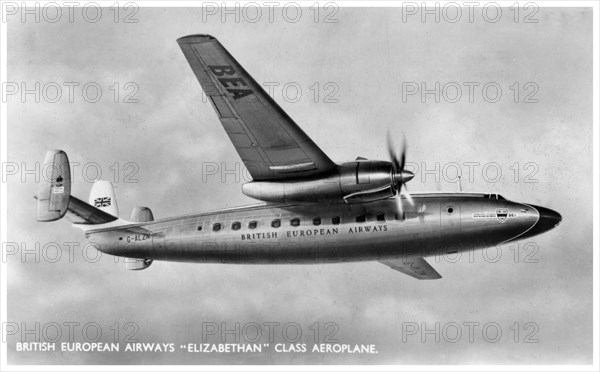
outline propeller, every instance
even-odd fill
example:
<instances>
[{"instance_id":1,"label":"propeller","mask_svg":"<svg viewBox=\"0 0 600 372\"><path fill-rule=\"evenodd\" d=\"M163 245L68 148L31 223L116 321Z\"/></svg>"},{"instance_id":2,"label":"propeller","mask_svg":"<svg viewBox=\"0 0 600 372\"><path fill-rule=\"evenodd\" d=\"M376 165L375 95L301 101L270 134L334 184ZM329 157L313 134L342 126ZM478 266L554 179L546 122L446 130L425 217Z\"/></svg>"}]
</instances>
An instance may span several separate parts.
<instances>
[{"instance_id":1,"label":"propeller","mask_svg":"<svg viewBox=\"0 0 600 372\"><path fill-rule=\"evenodd\" d=\"M409 181L414 177L415 174L405 169L406 161L406 140L404 136L402 136L402 145L400 151L396 152L394 144L388 131L387 139L388 141L388 151L392 166L392 181L393 187L396 193L398 211L402 216L403 210L402 201L400 195L404 196L408 201L411 206L414 206L414 202L407 189L406 184Z\"/></svg>"}]
</instances>

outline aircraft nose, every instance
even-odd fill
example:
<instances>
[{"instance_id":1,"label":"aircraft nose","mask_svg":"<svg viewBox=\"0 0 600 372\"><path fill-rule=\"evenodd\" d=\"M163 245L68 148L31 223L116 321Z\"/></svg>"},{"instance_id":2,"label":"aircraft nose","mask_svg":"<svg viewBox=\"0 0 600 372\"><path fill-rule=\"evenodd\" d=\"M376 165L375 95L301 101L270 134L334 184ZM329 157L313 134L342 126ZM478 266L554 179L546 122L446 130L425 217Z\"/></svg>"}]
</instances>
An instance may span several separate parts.
<instances>
[{"instance_id":1,"label":"aircraft nose","mask_svg":"<svg viewBox=\"0 0 600 372\"><path fill-rule=\"evenodd\" d=\"M414 174L413 172L406 170L404 170L399 173L395 174L394 177L399 183L406 183L413 179L415 175Z\"/></svg>"},{"instance_id":2,"label":"aircraft nose","mask_svg":"<svg viewBox=\"0 0 600 372\"><path fill-rule=\"evenodd\" d=\"M537 235L545 232L559 225L562 220L562 216L555 211L544 207L532 205L539 213L539 218L537 222L534 226L528 233L528 235Z\"/></svg>"}]
</instances>

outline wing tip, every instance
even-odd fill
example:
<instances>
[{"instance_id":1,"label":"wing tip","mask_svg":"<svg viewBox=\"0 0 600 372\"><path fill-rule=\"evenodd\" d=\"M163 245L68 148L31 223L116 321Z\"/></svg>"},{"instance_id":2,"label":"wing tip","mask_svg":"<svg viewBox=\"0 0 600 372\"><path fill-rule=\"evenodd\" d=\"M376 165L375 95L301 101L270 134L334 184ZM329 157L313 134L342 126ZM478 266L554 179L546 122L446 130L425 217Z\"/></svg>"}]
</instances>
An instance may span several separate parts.
<instances>
[{"instance_id":1,"label":"wing tip","mask_svg":"<svg viewBox=\"0 0 600 372\"><path fill-rule=\"evenodd\" d=\"M415 257L411 258L405 258L381 260L378 261L392 269L417 279L422 280L435 280L443 278L423 257Z\"/></svg>"},{"instance_id":2,"label":"wing tip","mask_svg":"<svg viewBox=\"0 0 600 372\"><path fill-rule=\"evenodd\" d=\"M207 42L212 41L217 39L213 36L209 34L191 34L193 35L189 35L178 38L176 41L181 44L181 43L198 42Z\"/></svg>"}]
</instances>

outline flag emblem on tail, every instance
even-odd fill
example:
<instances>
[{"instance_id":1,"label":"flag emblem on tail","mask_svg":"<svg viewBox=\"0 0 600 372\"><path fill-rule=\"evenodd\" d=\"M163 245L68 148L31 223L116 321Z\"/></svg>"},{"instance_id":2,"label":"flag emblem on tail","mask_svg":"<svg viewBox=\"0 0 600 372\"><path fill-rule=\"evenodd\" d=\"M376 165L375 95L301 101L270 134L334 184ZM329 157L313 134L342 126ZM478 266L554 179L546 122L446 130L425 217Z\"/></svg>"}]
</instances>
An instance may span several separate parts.
<instances>
[{"instance_id":1,"label":"flag emblem on tail","mask_svg":"<svg viewBox=\"0 0 600 372\"><path fill-rule=\"evenodd\" d=\"M104 197L100 198L96 198L94 201L95 207L107 207L111 205L111 198L109 197Z\"/></svg>"}]
</instances>

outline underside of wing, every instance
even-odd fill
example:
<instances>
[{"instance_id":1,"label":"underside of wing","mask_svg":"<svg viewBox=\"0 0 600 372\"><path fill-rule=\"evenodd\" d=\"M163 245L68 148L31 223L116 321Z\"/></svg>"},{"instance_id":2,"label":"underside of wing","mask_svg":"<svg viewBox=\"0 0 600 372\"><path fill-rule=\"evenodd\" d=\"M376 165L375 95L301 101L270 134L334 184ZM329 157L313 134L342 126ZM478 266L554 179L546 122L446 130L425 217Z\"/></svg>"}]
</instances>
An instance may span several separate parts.
<instances>
[{"instance_id":1,"label":"underside of wing","mask_svg":"<svg viewBox=\"0 0 600 372\"><path fill-rule=\"evenodd\" d=\"M393 269L417 279L425 280L440 279L441 275L422 257L414 257L412 258L403 258L378 261L381 263L388 266Z\"/></svg>"},{"instance_id":2,"label":"underside of wing","mask_svg":"<svg viewBox=\"0 0 600 372\"><path fill-rule=\"evenodd\" d=\"M216 38L209 35L192 35L178 39L177 41L228 135L254 180L283 180L326 173L334 169L335 165L325 154L279 106L227 51Z\"/></svg>"}]
</instances>

